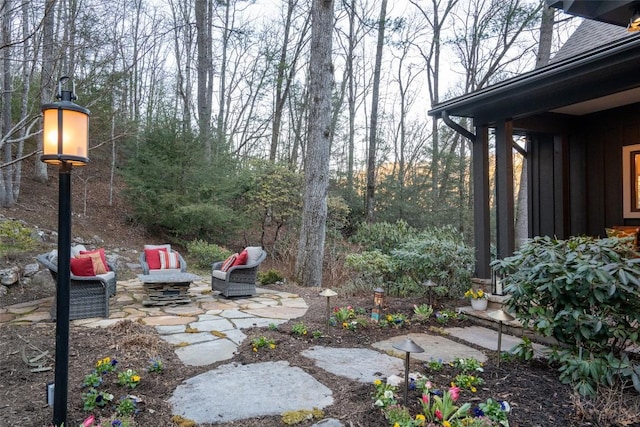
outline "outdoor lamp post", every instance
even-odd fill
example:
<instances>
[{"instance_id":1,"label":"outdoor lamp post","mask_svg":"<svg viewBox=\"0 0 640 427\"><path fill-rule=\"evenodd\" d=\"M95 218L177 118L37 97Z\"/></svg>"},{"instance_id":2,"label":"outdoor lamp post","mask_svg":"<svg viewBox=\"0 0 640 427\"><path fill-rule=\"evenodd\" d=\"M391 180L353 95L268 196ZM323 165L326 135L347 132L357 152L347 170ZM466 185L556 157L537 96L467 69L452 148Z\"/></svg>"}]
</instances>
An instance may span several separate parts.
<instances>
[{"instance_id":1,"label":"outdoor lamp post","mask_svg":"<svg viewBox=\"0 0 640 427\"><path fill-rule=\"evenodd\" d=\"M382 307L384 304L384 299L385 291L379 287L374 290L374 306L372 310L371 319L376 322L379 322Z\"/></svg>"},{"instance_id":2,"label":"outdoor lamp post","mask_svg":"<svg viewBox=\"0 0 640 427\"><path fill-rule=\"evenodd\" d=\"M497 366L499 367L500 363L501 351L502 329L504 321L509 321L514 320L513 316L501 309L490 313L488 315L499 322L498 343L497 342L498 357Z\"/></svg>"},{"instance_id":3,"label":"outdoor lamp post","mask_svg":"<svg viewBox=\"0 0 640 427\"><path fill-rule=\"evenodd\" d=\"M322 296L326 297L327 302L326 311L326 331L328 336L330 317L330 298L338 295L336 292L328 288L319 293L320 296Z\"/></svg>"},{"instance_id":4,"label":"outdoor lamp post","mask_svg":"<svg viewBox=\"0 0 640 427\"><path fill-rule=\"evenodd\" d=\"M412 340L409 338L405 339L405 340L392 344L392 347L398 350L405 352L405 361L404 384L404 398L403 403L407 406L408 384L408 373L409 369L410 353L420 353L424 352L424 349L418 345Z\"/></svg>"},{"instance_id":5,"label":"outdoor lamp post","mask_svg":"<svg viewBox=\"0 0 640 427\"><path fill-rule=\"evenodd\" d=\"M56 307L56 336L54 401L53 422L54 427L66 426L68 382L70 276L71 226L71 189L70 176L72 166L84 166L88 161L88 136L89 110L72 103L76 98L73 86L71 91L62 90L62 85L69 77L61 77L58 86L57 102L42 105L43 121L43 153L40 161L59 167L58 252Z\"/></svg>"}]
</instances>

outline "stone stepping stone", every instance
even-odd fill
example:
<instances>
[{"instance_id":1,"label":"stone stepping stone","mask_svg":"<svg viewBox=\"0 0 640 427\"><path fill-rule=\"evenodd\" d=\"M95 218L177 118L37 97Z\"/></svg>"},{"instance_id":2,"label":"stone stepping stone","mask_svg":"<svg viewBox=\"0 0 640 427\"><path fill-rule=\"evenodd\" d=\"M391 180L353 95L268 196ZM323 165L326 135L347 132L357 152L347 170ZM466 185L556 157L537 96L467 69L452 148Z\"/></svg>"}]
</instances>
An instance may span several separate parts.
<instances>
[{"instance_id":1,"label":"stone stepping stone","mask_svg":"<svg viewBox=\"0 0 640 427\"><path fill-rule=\"evenodd\" d=\"M404 363L402 359L384 354L374 350L358 348L335 348L320 346L314 346L300 353L304 356L314 360L315 365L323 369L336 375L366 383L370 383L377 379L382 379L392 375L399 375L404 373Z\"/></svg>"},{"instance_id":2,"label":"stone stepping stone","mask_svg":"<svg viewBox=\"0 0 640 427\"><path fill-rule=\"evenodd\" d=\"M498 331L484 327L478 326L471 326L462 328L458 327L454 328L447 328L446 331L451 335L455 337L482 347L486 348L490 350L497 351L498 337ZM522 342L521 338L512 335L508 335L503 332L501 339L501 352L509 351L514 347ZM546 357L550 351L547 347L533 342L534 357Z\"/></svg>"},{"instance_id":3,"label":"stone stepping stone","mask_svg":"<svg viewBox=\"0 0 640 427\"><path fill-rule=\"evenodd\" d=\"M187 380L178 386L169 400L173 413L199 423L212 423L227 422L264 416L279 415L283 412L317 408L321 409L333 403L332 391L300 368L291 366L286 361L278 361L245 365L227 364Z\"/></svg>"},{"instance_id":4,"label":"stone stepping stone","mask_svg":"<svg viewBox=\"0 0 640 427\"><path fill-rule=\"evenodd\" d=\"M458 358L473 358L480 362L485 362L487 359L486 355L482 352L466 345L455 342L439 335L421 334L409 334L407 335L397 336L390 339L372 344L373 347L388 353L396 355L404 360L406 353L393 348L393 344L407 339L410 339L425 350L423 353L411 353L410 358L427 362L433 360L440 360L443 362L450 362Z\"/></svg>"},{"instance_id":5,"label":"stone stepping stone","mask_svg":"<svg viewBox=\"0 0 640 427\"><path fill-rule=\"evenodd\" d=\"M231 359L237 347L234 343L226 339L215 339L217 340L203 342L181 347L175 349L175 353L184 364L190 366L204 366L226 360ZM206 397L211 398L212 394Z\"/></svg>"}]
</instances>

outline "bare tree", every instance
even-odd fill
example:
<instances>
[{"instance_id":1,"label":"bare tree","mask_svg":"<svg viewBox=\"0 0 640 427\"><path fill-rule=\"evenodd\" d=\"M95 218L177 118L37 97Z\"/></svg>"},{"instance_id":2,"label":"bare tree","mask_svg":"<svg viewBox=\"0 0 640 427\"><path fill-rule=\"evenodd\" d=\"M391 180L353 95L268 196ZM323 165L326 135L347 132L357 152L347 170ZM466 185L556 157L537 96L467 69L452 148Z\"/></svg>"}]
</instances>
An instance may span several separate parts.
<instances>
[{"instance_id":1,"label":"bare tree","mask_svg":"<svg viewBox=\"0 0 640 427\"><path fill-rule=\"evenodd\" d=\"M386 23L386 18L387 0L382 0L378 25L378 36L376 48L376 55L373 81L372 104L370 123L368 151L367 172L366 199L365 204L366 220L373 223L375 211L376 149L378 125L378 115L379 93L381 66L384 41L384 34Z\"/></svg>"},{"instance_id":2,"label":"bare tree","mask_svg":"<svg viewBox=\"0 0 640 427\"><path fill-rule=\"evenodd\" d=\"M299 245L296 263L296 277L299 283L306 286L320 286L322 281L322 272L327 212L327 193L329 181L329 167L331 111L331 92L333 80L332 44L334 9L334 0L312 0L312 28L309 70L309 95L310 103L308 127L308 144L305 157L305 189Z\"/></svg>"},{"instance_id":3,"label":"bare tree","mask_svg":"<svg viewBox=\"0 0 640 427\"><path fill-rule=\"evenodd\" d=\"M211 129L212 107L213 65L212 56L212 26L213 4L213 0L195 0L195 9L196 29L197 39L196 43L197 47L197 80L198 82L197 99L198 122L201 141L205 149L205 154L210 161L212 154L212 134Z\"/></svg>"}]
</instances>

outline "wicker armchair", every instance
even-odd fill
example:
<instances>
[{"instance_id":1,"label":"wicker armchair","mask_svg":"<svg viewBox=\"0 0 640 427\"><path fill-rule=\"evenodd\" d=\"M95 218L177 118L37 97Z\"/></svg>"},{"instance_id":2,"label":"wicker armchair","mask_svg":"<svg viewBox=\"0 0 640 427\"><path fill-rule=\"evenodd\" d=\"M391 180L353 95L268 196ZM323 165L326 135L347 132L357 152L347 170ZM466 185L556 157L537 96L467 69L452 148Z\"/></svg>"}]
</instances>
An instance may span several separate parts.
<instances>
[{"instance_id":1,"label":"wicker armchair","mask_svg":"<svg viewBox=\"0 0 640 427\"><path fill-rule=\"evenodd\" d=\"M212 265L212 290L218 291L226 297L239 296L251 296L256 294L256 286L255 286L259 265L265 260L267 253L260 247L248 247L249 257L246 264L231 267L225 272L220 270L224 261L217 262Z\"/></svg>"},{"instance_id":2,"label":"wicker armchair","mask_svg":"<svg viewBox=\"0 0 640 427\"><path fill-rule=\"evenodd\" d=\"M115 295L117 282L116 271L112 264L108 262L110 272L96 276L77 276L71 273L70 280L70 320L94 317L109 317L109 297ZM57 281L57 259L52 259L51 252L37 256L37 259L39 263L48 268L54 280ZM56 301L54 300L51 310L51 318L56 319Z\"/></svg>"}]
</instances>

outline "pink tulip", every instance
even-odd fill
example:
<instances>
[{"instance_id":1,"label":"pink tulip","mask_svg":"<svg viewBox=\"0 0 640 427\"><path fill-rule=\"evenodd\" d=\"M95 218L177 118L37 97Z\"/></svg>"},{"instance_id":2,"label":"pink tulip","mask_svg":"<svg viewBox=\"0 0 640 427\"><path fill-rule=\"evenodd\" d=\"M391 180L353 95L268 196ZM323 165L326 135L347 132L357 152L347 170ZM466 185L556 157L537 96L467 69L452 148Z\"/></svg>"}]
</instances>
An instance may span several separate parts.
<instances>
[{"instance_id":1,"label":"pink tulip","mask_svg":"<svg viewBox=\"0 0 640 427\"><path fill-rule=\"evenodd\" d=\"M457 401L460 393L460 388L458 387L452 387L449 389L449 393L453 401Z\"/></svg>"},{"instance_id":2,"label":"pink tulip","mask_svg":"<svg viewBox=\"0 0 640 427\"><path fill-rule=\"evenodd\" d=\"M82 427L91 427L94 425L95 419L94 415L91 415L83 421Z\"/></svg>"},{"instance_id":3,"label":"pink tulip","mask_svg":"<svg viewBox=\"0 0 640 427\"><path fill-rule=\"evenodd\" d=\"M421 399L424 404L428 404L429 402L429 396L427 394L423 394L421 397Z\"/></svg>"},{"instance_id":4,"label":"pink tulip","mask_svg":"<svg viewBox=\"0 0 640 427\"><path fill-rule=\"evenodd\" d=\"M435 416L440 420L444 419L443 418L443 415L441 411L438 409L436 409L435 412Z\"/></svg>"}]
</instances>

